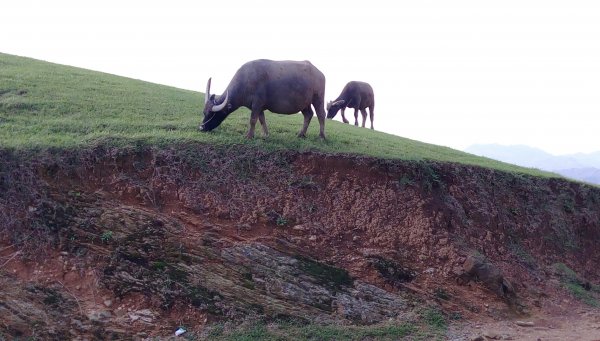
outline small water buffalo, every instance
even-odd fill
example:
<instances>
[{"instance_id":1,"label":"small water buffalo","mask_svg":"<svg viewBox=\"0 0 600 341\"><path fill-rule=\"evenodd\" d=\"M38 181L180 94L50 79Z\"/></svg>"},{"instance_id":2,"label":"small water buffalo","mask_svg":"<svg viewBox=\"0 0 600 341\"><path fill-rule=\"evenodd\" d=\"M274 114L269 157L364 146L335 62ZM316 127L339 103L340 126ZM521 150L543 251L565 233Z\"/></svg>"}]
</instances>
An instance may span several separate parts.
<instances>
[{"instance_id":1,"label":"small water buffalo","mask_svg":"<svg viewBox=\"0 0 600 341\"><path fill-rule=\"evenodd\" d=\"M351 81L344 87L341 93L336 100L327 104L327 118L332 119L341 108L342 118L344 123L350 123L345 117L345 107L354 108L355 125L358 126L358 111L360 110L363 118L362 127L365 127L366 118L367 118L366 108L369 108L369 113L371 124L371 129L373 129L374 109L374 93L372 88L368 83L356 81Z\"/></svg>"},{"instance_id":2,"label":"small water buffalo","mask_svg":"<svg viewBox=\"0 0 600 341\"><path fill-rule=\"evenodd\" d=\"M227 87L224 95L219 96L211 95L210 90L211 79L208 80L206 92L203 123L198 127L202 131L210 131L218 127L227 116L241 106L251 109L250 126L246 136L253 139L257 118L262 125L264 136L268 136L268 129L265 121L264 110L280 114L293 114L301 111L304 116L304 124L297 137L305 137L306 132L314 113L310 105L314 106L320 125L320 138L325 139L324 127L325 121L324 99L325 83L325 75L308 61L275 61L262 59L248 62L241 66Z\"/></svg>"}]
</instances>

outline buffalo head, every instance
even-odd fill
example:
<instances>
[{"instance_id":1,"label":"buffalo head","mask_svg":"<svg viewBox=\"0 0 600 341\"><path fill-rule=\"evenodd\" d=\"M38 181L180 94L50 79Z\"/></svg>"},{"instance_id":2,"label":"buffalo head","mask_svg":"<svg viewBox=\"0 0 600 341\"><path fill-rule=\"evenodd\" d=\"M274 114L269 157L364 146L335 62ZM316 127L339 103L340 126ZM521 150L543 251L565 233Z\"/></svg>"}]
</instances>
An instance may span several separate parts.
<instances>
[{"instance_id":1,"label":"buffalo head","mask_svg":"<svg viewBox=\"0 0 600 341\"><path fill-rule=\"evenodd\" d=\"M327 112L327 118L330 119L334 118L340 109L345 107L346 101L344 100L339 100L334 102L330 101L328 102L326 106Z\"/></svg>"},{"instance_id":2,"label":"buffalo head","mask_svg":"<svg viewBox=\"0 0 600 341\"><path fill-rule=\"evenodd\" d=\"M228 103L229 97L229 91L226 92L225 96L215 96L214 94L210 95L211 78L208 79L205 97L205 105L203 113L204 116L203 121L199 127L200 131L210 131L214 129L219 126L224 119L229 115L230 111L228 110L232 106Z\"/></svg>"}]
</instances>

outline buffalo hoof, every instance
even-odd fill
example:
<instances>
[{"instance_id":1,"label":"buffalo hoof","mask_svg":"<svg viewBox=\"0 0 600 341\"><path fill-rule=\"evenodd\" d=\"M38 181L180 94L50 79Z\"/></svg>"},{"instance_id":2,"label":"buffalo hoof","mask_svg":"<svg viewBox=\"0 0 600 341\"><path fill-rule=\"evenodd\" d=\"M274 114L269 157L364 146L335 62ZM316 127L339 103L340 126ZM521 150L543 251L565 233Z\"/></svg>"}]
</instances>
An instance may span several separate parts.
<instances>
[{"instance_id":1,"label":"buffalo hoof","mask_svg":"<svg viewBox=\"0 0 600 341\"><path fill-rule=\"evenodd\" d=\"M349 124L349 121L344 119L343 121L345 124Z\"/></svg>"},{"instance_id":2,"label":"buffalo hoof","mask_svg":"<svg viewBox=\"0 0 600 341\"><path fill-rule=\"evenodd\" d=\"M297 137L300 138L306 138L306 135L303 133L298 133Z\"/></svg>"}]
</instances>

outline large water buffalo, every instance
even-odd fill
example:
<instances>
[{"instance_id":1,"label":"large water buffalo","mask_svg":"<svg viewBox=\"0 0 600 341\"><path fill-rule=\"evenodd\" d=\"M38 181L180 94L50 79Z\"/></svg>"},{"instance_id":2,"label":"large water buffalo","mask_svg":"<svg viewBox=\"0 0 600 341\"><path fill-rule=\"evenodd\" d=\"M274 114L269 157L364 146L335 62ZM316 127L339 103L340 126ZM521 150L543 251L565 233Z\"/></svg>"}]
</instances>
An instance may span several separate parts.
<instances>
[{"instance_id":1,"label":"large water buffalo","mask_svg":"<svg viewBox=\"0 0 600 341\"><path fill-rule=\"evenodd\" d=\"M210 94L211 79L208 80L206 92L203 123L198 127L202 131L210 131L218 127L227 116L241 106L251 109L250 126L246 136L253 139L257 118L262 125L264 136L268 136L268 130L265 120L264 109L279 114L293 114L301 111L304 116L304 124L297 137L305 137L306 132L314 113L310 105L314 106L320 125L320 138L325 139L324 127L325 123L324 97L325 85L325 75L308 61L275 61L262 59L248 62L241 66L225 90L224 95L218 96Z\"/></svg>"},{"instance_id":2,"label":"large water buffalo","mask_svg":"<svg viewBox=\"0 0 600 341\"><path fill-rule=\"evenodd\" d=\"M369 108L369 113L371 124L371 129L373 129L374 109L374 93L372 88L368 83L356 81L351 81L344 87L341 93L336 100L327 104L327 118L332 119L341 108L343 123L349 123L344 114L346 107L354 108L355 124L358 127L358 111L360 110L363 118L362 123L362 127L365 127L366 117L367 117L366 108Z\"/></svg>"}]
</instances>

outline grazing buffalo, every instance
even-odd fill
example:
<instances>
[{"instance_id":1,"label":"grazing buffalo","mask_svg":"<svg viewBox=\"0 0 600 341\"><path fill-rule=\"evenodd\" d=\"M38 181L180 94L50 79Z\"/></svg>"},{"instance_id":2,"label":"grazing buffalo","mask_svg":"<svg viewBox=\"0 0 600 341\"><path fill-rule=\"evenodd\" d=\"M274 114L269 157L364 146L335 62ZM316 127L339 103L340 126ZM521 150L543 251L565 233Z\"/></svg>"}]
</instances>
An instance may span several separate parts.
<instances>
[{"instance_id":1,"label":"grazing buffalo","mask_svg":"<svg viewBox=\"0 0 600 341\"><path fill-rule=\"evenodd\" d=\"M241 66L227 87L223 95L219 96L211 95L210 90L211 79L208 80L206 92L203 123L199 126L201 131L210 131L218 127L227 116L241 106L251 109L250 126L246 136L253 139L257 118L262 125L264 136L268 136L268 129L265 121L264 110L269 110L274 113L283 114L293 114L301 111L304 116L304 124L297 137L305 137L306 132L314 113L310 105L314 106L320 125L320 138L325 139L324 129L325 121L324 99L325 83L325 75L308 61L275 61L262 59L248 62Z\"/></svg>"},{"instance_id":2,"label":"grazing buffalo","mask_svg":"<svg viewBox=\"0 0 600 341\"><path fill-rule=\"evenodd\" d=\"M362 127L365 127L366 117L367 117L366 108L369 108L370 119L371 123L371 129L373 129L374 109L374 93L372 88L368 83L356 81L350 81L344 88L336 100L327 104L327 118L332 119L341 108L343 123L349 123L344 114L345 108L354 108L355 125L358 126L358 111L360 110L363 118L362 123Z\"/></svg>"}]
</instances>

